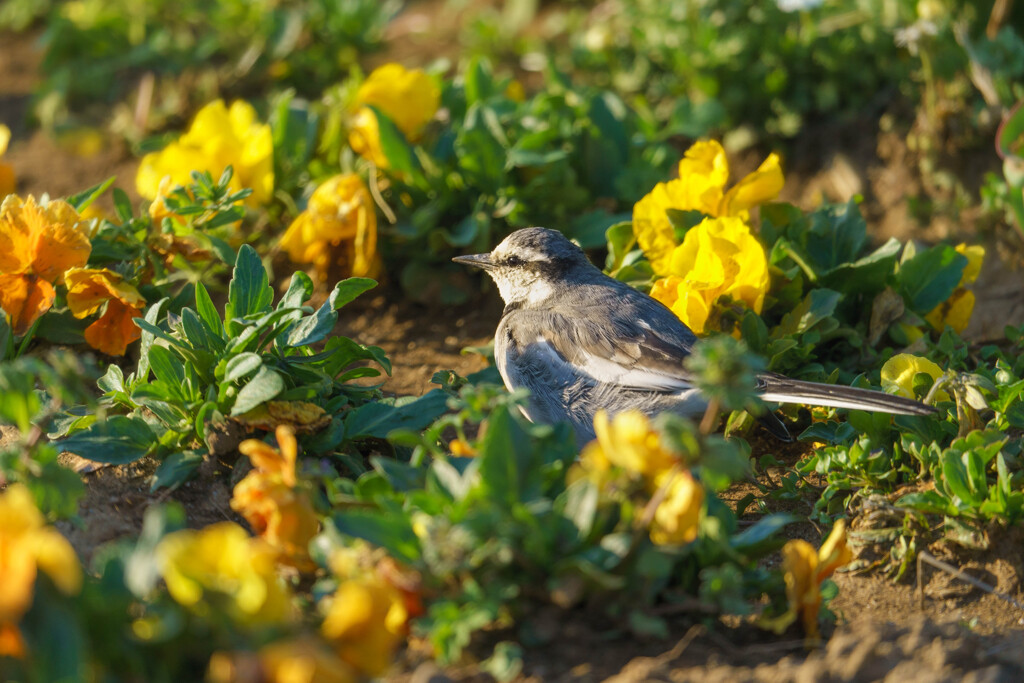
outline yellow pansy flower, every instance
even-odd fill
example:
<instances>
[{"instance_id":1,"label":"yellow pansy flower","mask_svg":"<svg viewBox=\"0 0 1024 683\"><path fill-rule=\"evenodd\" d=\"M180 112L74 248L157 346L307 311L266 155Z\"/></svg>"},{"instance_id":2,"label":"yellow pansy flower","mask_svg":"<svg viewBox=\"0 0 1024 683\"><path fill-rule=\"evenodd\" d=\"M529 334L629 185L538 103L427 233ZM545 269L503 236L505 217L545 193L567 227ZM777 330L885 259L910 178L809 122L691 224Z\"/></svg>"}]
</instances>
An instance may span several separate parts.
<instances>
[{"instance_id":1,"label":"yellow pansy flower","mask_svg":"<svg viewBox=\"0 0 1024 683\"><path fill-rule=\"evenodd\" d=\"M53 527L47 526L29 491L23 484L14 483L0 494L0 606L0 657L24 657L25 645L17 624L32 605L34 594L34 587L38 570L46 573L60 591L66 594L75 594L80 590L82 581L81 566L69 542Z\"/></svg>"},{"instance_id":2,"label":"yellow pansy flower","mask_svg":"<svg viewBox=\"0 0 1024 683\"><path fill-rule=\"evenodd\" d=\"M87 234L88 225L72 206L61 200L53 200L44 205L39 205L31 194L24 202L18 195L7 195L0 207L0 305L10 318L10 324L16 336L24 335L35 321L51 307L56 296L54 285L62 283L66 269L86 265L92 247Z\"/></svg>"},{"instance_id":3,"label":"yellow pansy flower","mask_svg":"<svg viewBox=\"0 0 1024 683\"><path fill-rule=\"evenodd\" d=\"M418 140L424 127L436 115L440 102L440 91L434 79L419 69L408 70L398 63L388 63L374 70L358 89L354 102L354 112L349 124L349 144L355 152L371 160L380 168L388 168L388 161L381 148L377 116L369 106L375 107L387 116L411 143Z\"/></svg>"},{"instance_id":4,"label":"yellow pansy flower","mask_svg":"<svg viewBox=\"0 0 1024 683\"><path fill-rule=\"evenodd\" d=\"M652 542L659 545L679 545L692 542L697 536L704 499L704 489L694 478L689 471L678 471L674 469L657 476L652 482L654 490L660 490L665 486L664 498L656 508L650 528L650 537Z\"/></svg>"},{"instance_id":5,"label":"yellow pansy flower","mask_svg":"<svg viewBox=\"0 0 1024 683\"><path fill-rule=\"evenodd\" d=\"M216 100L199 110L188 131L161 151L148 154L143 158L136 176L137 192L151 201L160 195L161 184L168 175L173 185L188 185L192 171L208 171L216 180L229 164L234 171L230 186L234 190L251 187L253 193L244 201L251 206L260 206L271 199L274 185L272 136L270 126L257 121L254 108L246 102L239 100L227 107L222 100Z\"/></svg>"},{"instance_id":6,"label":"yellow pansy flower","mask_svg":"<svg viewBox=\"0 0 1024 683\"><path fill-rule=\"evenodd\" d=\"M801 539L789 540L782 549L783 567L789 610L781 625L783 629L796 618L800 618L805 634L810 638L818 638L818 615L821 603L821 584L837 570L854 559L846 543L845 520L840 519L836 523L828 537L817 552L808 542Z\"/></svg>"},{"instance_id":7,"label":"yellow pansy flower","mask_svg":"<svg viewBox=\"0 0 1024 683\"><path fill-rule=\"evenodd\" d=\"M931 376L933 380L937 380L945 374L940 367L929 359L909 354L897 354L888 360L881 368L881 380L882 388L888 393L900 395L909 398L915 398L913 387L914 378L919 372ZM949 400L948 394L941 390L936 393L936 400Z\"/></svg>"},{"instance_id":8,"label":"yellow pansy flower","mask_svg":"<svg viewBox=\"0 0 1024 683\"><path fill-rule=\"evenodd\" d=\"M335 262L344 263L352 276L374 276L379 268L379 257L376 251L377 237L377 219L372 196L358 174L344 173L332 177L322 183L313 193L306 208L291 224L281 239L280 245L295 263L312 263L324 279L328 269Z\"/></svg>"},{"instance_id":9,"label":"yellow pansy flower","mask_svg":"<svg viewBox=\"0 0 1024 683\"><path fill-rule=\"evenodd\" d=\"M389 667L396 649L405 640L409 615L401 591L374 574L343 581L331 599L321 630L343 660L363 675L375 677L382 675Z\"/></svg>"},{"instance_id":10,"label":"yellow pansy flower","mask_svg":"<svg viewBox=\"0 0 1024 683\"><path fill-rule=\"evenodd\" d=\"M750 208L775 199L783 186L784 180L778 155L770 154L757 170L744 178L729 190L725 189L729 176L729 169L724 150L718 141L700 141L690 147L679 165L679 178L665 183L660 183L634 206L633 229L640 245L657 275L669 274L671 254L677 244L672 224L666 212L670 209L686 211L696 210L712 217L738 217L746 221Z\"/></svg>"},{"instance_id":11,"label":"yellow pansy flower","mask_svg":"<svg viewBox=\"0 0 1024 683\"><path fill-rule=\"evenodd\" d=\"M951 327L958 333L963 333L969 325L975 302L975 295L971 290L963 288L957 288L947 300L925 315L925 319L935 330L943 330L947 325Z\"/></svg>"},{"instance_id":12,"label":"yellow pansy flower","mask_svg":"<svg viewBox=\"0 0 1024 683\"><path fill-rule=\"evenodd\" d=\"M290 617L290 596L284 584L275 573L276 550L261 539L253 538L237 523L222 522L197 530L182 530L167 535L156 548L157 559L170 595L179 603L201 614L207 613L212 609L224 609L236 622L264 624L284 621Z\"/></svg>"},{"instance_id":13,"label":"yellow pansy flower","mask_svg":"<svg viewBox=\"0 0 1024 683\"><path fill-rule=\"evenodd\" d=\"M417 140L427 122L431 120L439 107L440 99L440 91L434 79L420 69L408 70L398 63L388 63L374 70L358 89L355 100L357 107L373 105L389 117L410 141Z\"/></svg>"},{"instance_id":14,"label":"yellow pansy flower","mask_svg":"<svg viewBox=\"0 0 1024 683\"><path fill-rule=\"evenodd\" d=\"M107 304L103 315L85 329L84 335L87 342L91 347L109 355L117 356L124 355L127 345L140 338L141 330L132 320L142 316L142 309L147 302L134 286L124 281L121 275L108 269L82 268L70 268L65 273L65 281L68 289L67 298L68 307L76 318L84 318L97 312L102 305Z\"/></svg>"},{"instance_id":15,"label":"yellow pansy flower","mask_svg":"<svg viewBox=\"0 0 1024 683\"><path fill-rule=\"evenodd\" d=\"M688 543L696 538L704 497L703 487L684 466L677 454L665 448L657 431L653 429L647 416L636 410L625 411L609 418L607 411L601 410L595 415L594 424L596 439L584 447L571 475L574 480L584 475L603 488L614 466L642 479L644 492L648 497L663 496L653 512L649 530L651 541L659 545Z\"/></svg>"},{"instance_id":16,"label":"yellow pansy flower","mask_svg":"<svg viewBox=\"0 0 1024 683\"><path fill-rule=\"evenodd\" d=\"M255 532L277 550L279 561L303 570L312 570L315 566L309 557L308 544L319 531L319 523L308 491L298 485L295 469L297 454L297 445L293 430L289 427L282 425L277 427L276 436L280 451L259 440L250 438L238 446L238 451L250 458L254 469L234 487L230 507L243 516Z\"/></svg>"},{"instance_id":17,"label":"yellow pansy flower","mask_svg":"<svg viewBox=\"0 0 1024 683\"><path fill-rule=\"evenodd\" d=\"M580 462L584 467L598 472L606 470L613 465L635 474L651 477L670 469L678 462L677 456L663 447L658 433L652 429L648 417L637 410L624 411L610 418L606 410L599 410L594 419L595 440L585 446L580 456Z\"/></svg>"},{"instance_id":18,"label":"yellow pansy flower","mask_svg":"<svg viewBox=\"0 0 1024 683\"><path fill-rule=\"evenodd\" d=\"M669 256L668 275L656 281L651 291L651 296L666 305L692 330L698 334L705 332L709 315L716 300L725 294L760 314L770 282L767 258L763 248L742 219L731 217L705 219L688 231L682 244L674 248Z\"/></svg>"},{"instance_id":19,"label":"yellow pansy flower","mask_svg":"<svg viewBox=\"0 0 1024 683\"><path fill-rule=\"evenodd\" d=\"M0 161L0 199L14 192L16 188L16 177L13 166L4 162ZM6 125L0 124L0 158L4 155L8 147L11 136L11 131Z\"/></svg>"},{"instance_id":20,"label":"yellow pansy flower","mask_svg":"<svg viewBox=\"0 0 1024 683\"><path fill-rule=\"evenodd\" d=\"M955 247L956 251L966 257L968 261L957 288L949 298L926 315L925 320L936 330L943 330L947 325L951 327L958 333L963 333L969 325L975 302L975 294L966 287L974 283L980 273L986 251L982 245L973 245L969 246L964 242Z\"/></svg>"},{"instance_id":21,"label":"yellow pansy flower","mask_svg":"<svg viewBox=\"0 0 1024 683\"><path fill-rule=\"evenodd\" d=\"M968 245L965 243L960 243L955 248L956 251L967 258L967 264L964 269L961 279L958 286L963 287L974 283L980 274L986 252L984 246L978 245Z\"/></svg>"}]
</instances>

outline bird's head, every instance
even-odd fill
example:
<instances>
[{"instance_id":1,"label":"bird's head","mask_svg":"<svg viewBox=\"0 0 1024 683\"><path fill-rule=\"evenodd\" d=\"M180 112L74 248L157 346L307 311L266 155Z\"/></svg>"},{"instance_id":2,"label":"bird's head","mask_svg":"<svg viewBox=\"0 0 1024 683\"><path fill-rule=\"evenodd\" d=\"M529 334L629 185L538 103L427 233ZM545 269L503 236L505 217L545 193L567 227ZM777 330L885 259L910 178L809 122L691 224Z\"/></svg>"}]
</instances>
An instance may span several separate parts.
<instances>
[{"instance_id":1,"label":"bird's head","mask_svg":"<svg viewBox=\"0 0 1024 683\"><path fill-rule=\"evenodd\" d=\"M514 303L539 305L555 293L560 286L567 286L587 280L600 273L589 261L583 251L556 230L537 227L530 227L513 232L489 253L455 257L453 261L477 267L486 271L495 282L506 305Z\"/></svg>"}]
</instances>

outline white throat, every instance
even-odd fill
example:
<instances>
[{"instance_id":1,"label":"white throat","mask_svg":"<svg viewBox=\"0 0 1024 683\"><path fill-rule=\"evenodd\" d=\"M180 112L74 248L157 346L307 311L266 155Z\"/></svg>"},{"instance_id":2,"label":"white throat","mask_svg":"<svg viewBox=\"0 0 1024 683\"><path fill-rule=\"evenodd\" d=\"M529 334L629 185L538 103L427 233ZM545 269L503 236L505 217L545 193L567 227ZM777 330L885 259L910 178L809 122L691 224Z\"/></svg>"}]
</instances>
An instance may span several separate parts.
<instances>
[{"instance_id":1,"label":"white throat","mask_svg":"<svg viewBox=\"0 0 1024 683\"><path fill-rule=\"evenodd\" d=\"M520 302L528 306L538 306L546 302L554 293L554 287L543 279L536 279L528 283L507 278L497 278L496 283L504 303Z\"/></svg>"}]
</instances>

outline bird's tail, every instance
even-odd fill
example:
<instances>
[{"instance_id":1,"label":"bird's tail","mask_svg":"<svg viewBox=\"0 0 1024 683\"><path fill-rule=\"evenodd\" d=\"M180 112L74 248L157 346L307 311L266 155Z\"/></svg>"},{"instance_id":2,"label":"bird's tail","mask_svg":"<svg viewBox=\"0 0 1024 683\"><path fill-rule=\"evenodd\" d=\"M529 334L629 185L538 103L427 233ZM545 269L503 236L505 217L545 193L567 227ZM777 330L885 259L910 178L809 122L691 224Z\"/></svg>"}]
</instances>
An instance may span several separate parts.
<instances>
[{"instance_id":1,"label":"bird's tail","mask_svg":"<svg viewBox=\"0 0 1024 683\"><path fill-rule=\"evenodd\" d=\"M873 390L797 380L774 374L764 374L759 377L759 397L766 402L783 403L800 403L808 405L854 409L908 415L928 415L937 412L934 408L918 401Z\"/></svg>"}]
</instances>

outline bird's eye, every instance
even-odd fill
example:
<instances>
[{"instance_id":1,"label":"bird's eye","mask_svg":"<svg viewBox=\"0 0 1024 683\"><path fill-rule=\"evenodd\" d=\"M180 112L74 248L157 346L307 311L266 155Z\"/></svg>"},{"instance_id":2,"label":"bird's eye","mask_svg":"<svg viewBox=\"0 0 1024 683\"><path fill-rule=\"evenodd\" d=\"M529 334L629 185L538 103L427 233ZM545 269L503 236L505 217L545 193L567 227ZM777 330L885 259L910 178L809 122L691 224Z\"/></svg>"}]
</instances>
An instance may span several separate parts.
<instances>
[{"instance_id":1,"label":"bird's eye","mask_svg":"<svg viewBox=\"0 0 1024 683\"><path fill-rule=\"evenodd\" d=\"M506 257L505 261L505 265L514 267L521 266L524 262L522 258L517 255L513 254Z\"/></svg>"}]
</instances>

